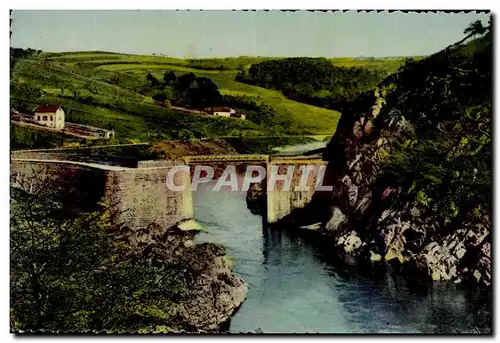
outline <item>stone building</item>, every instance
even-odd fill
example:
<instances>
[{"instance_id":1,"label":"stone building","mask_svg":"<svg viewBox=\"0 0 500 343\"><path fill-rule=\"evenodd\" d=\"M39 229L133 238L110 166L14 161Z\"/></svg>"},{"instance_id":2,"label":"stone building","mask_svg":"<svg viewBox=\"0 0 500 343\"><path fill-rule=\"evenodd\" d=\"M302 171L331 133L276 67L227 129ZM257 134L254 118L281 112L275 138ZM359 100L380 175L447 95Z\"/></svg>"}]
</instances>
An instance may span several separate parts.
<instances>
[{"instance_id":1,"label":"stone building","mask_svg":"<svg viewBox=\"0 0 500 343\"><path fill-rule=\"evenodd\" d=\"M46 126L51 128L58 129L64 129L65 123L65 113L61 105L38 105L34 111L33 120L38 124Z\"/></svg>"}]
</instances>

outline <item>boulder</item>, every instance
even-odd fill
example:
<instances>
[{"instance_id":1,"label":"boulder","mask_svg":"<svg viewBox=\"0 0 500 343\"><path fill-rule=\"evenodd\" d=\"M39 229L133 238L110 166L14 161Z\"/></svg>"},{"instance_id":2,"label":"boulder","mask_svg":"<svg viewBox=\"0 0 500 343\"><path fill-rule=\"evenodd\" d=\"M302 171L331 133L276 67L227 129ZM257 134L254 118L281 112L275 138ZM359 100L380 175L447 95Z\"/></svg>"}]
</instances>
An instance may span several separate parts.
<instances>
[{"instance_id":1,"label":"boulder","mask_svg":"<svg viewBox=\"0 0 500 343\"><path fill-rule=\"evenodd\" d=\"M346 217L342 212L339 207L334 206L333 209L330 219L326 225L326 230L330 232L337 232L341 230L342 226L345 222L346 221Z\"/></svg>"},{"instance_id":2,"label":"boulder","mask_svg":"<svg viewBox=\"0 0 500 343\"><path fill-rule=\"evenodd\" d=\"M200 332L218 332L222 324L228 321L241 305L245 299L248 290L247 286L241 278L236 276L232 272L232 261L225 256L220 254L219 246L208 243L196 246L188 255L187 258L191 257L193 261L192 267L200 274L195 281L191 291L191 296L187 300L183 302L179 309L178 314L185 326L194 328Z\"/></svg>"},{"instance_id":3,"label":"boulder","mask_svg":"<svg viewBox=\"0 0 500 343\"><path fill-rule=\"evenodd\" d=\"M352 230L352 231L346 233L338 237L336 241L336 245L346 254L355 256L358 255L363 244L363 242L356 231Z\"/></svg>"},{"instance_id":4,"label":"boulder","mask_svg":"<svg viewBox=\"0 0 500 343\"><path fill-rule=\"evenodd\" d=\"M426 245L423 250L411 258L405 266L406 273L410 275L412 274L429 279L436 280L452 280L456 282L461 282L464 280L487 286L491 283L491 259L489 253L490 244L487 240L489 233L485 226L481 225L476 225L470 228L460 229L446 236L439 241L435 241Z\"/></svg>"}]
</instances>

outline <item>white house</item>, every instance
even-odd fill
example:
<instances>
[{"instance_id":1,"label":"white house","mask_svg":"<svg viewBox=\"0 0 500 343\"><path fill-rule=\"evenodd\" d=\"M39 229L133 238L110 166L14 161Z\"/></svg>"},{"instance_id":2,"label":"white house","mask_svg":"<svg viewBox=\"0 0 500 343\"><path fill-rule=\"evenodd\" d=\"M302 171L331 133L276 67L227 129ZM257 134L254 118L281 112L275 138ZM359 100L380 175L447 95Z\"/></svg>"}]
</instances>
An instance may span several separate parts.
<instances>
[{"instance_id":1,"label":"white house","mask_svg":"<svg viewBox=\"0 0 500 343\"><path fill-rule=\"evenodd\" d=\"M229 107L222 107L218 106L220 107L209 107L205 109L205 111L214 116L220 116L225 117L238 118L244 120L245 120L245 115L243 114L239 114L233 109Z\"/></svg>"},{"instance_id":2,"label":"white house","mask_svg":"<svg viewBox=\"0 0 500 343\"><path fill-rule=\"evenodd\" d=\"M215 116L231 117L231 114L235 114L235 110L229 107L222 107L218 106L220 107L210 107L206 109L207 112Z\"/></svg>"},{"instance_id":3,"label":"white house","mask_svg":"<svg viewBox=\"0 0 500 343\"><path fill-rule=\"evenodd\" d=\"M58 129L64 129L65 123L65 113L61 105L38 105L34 111L33 120L37 123L51 128Z\"/></svg>"}]
</instances>

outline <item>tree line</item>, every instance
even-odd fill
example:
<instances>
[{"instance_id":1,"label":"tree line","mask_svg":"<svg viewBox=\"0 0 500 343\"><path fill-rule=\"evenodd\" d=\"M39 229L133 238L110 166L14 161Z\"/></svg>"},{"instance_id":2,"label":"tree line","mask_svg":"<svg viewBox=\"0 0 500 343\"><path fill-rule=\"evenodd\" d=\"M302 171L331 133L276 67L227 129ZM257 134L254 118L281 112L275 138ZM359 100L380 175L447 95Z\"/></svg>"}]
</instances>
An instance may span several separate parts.
<instances>
[{"instance_id":1,"label":"tree line","mask_svg":"<svg viewBox=\"0 0 500 343\"><path fill-rule=\"evenodd\" d=\"M265 61L252 65L248 71L241 70L238 74L236 80L242 82L266 88L280 90L289 98L299 101L327 108L334 108L340 103L353 99L362 92L376 85L387 74L382 69L348 68L334 66L331 62L324 58L309 58L299 57Z\"/></svg>"},{"instance_id":2,"label":"tree line","mask_svg":"<svg viewBox=\"0 0 500 343\"><path fill-rule=\"evenodd\" d=\"M146 77L146 85L143 87L142 92L152 97L156 101L167 107L171 104L174 105L192 108L213 106L221 104L222 97L218 87L212 79L205 77L198 77L192 72L177 76L174 71L166 71L161 80L155 77L152 73L148 73Z\"/></svg>"}]
</instances>

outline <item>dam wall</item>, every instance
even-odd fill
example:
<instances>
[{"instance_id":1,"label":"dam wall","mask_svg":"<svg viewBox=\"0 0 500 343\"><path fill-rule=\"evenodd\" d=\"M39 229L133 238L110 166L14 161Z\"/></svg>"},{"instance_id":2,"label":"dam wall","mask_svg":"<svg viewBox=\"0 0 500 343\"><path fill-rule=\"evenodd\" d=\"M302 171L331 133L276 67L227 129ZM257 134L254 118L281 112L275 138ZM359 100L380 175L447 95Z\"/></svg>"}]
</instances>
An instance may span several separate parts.
<instances>
[{"instance_id":1,"label":"dam wall","mask_svg":"<svg viewBox=\"0 0 500 343\"><path fill-rule=\"evenodd\" d=\"M172 167L160 167L158 168L131 168L108 172L105 189L105 197L112 205L114 216L113 221L134 228L143 228L154 223L161 227L168 228L185 219L193 218L193 208L191 192L189 187L190 181L189 173L179 171L174 174L174 185L186 185L186 191L171 191L167 185L167 175Z\"/></svg>"},{"instance_id":2,"label":"dam wall","mask_svg":"<svg viewBox=\"0 0 500 343\"><path fill-rule=\"evenodd\" d=\"M327 162L319 159L300 159L272 158L267 166L267 216L267 223L275 223L289 214L296 209L305 207L312 199L316 189L316 184L320 176L321 168L326 168ZM270 187L270 174L277 171L281 175L286 175L288 168L293 168L293 174L291 178L290 187L286 187L285 180L277 180L274 187ZM310 171L307 174L307 178L303 176L305 167Z\"/></svg>"},{"instance_id":3,"label":"dam wall","mask_svg":"<svg viewBox=\"0 0 500 343\"><path fill-rule=\"evenodd\" d=\"M112 224L133 229L145 228L153 224L166 229L186 219L194 218L191 188L191 178L195 165L202 164L214 167L216 179L228 164L235 165L239 173L244 172L247 165L257 165L265 167L267 172L266 180L262 182L260 193L263 197L261 212L269 223L275 223L289 214L295 209L302 208L311 202L322 168L326 167L326 162L317 157L297 156L238 155L234 156L193 156L180 161L140 161L136 168L67 160L72 158L58 152L41 152L35 151L11 155L11 185L32 192L39 190L52 192L63 202L89 210L97 209L100 203L107 207ZM168 172L180 164L188 164L191 170L176 170L173 184L185 186L183 191L173 191L167 185ZM286 182L278 177L274 188L268 187L273 174L285 175L289 168L294 168L288 188ZM306 179L304 175L304 169L308 170Z\"/></svg>"},{"instance_id":4,"label":"dam wall","mask_svg":"<svg viewBox=\"0 0 500 343\"><path fill-rule=\"evenodd\" d=\"M168 166L160 167L127 168L71 161L22 159L11 159L11 185L25 190L32 193L42 191L55 194L62 201L80 206L86 210L97 209L98 204L102 203L108 210L112 224L137 229L144 228L154 224L166 229L185 219L193 218L193 209L191 193L189 189L190 180L188 172L175 172L174 183L178 185L187 185L186 191L180 192L171 191L167 185L167 174L172 167Z\"/></svg>"}]
</instances>

